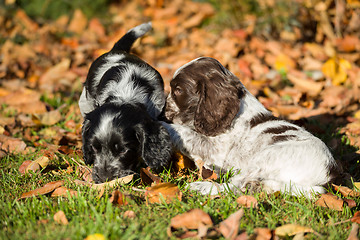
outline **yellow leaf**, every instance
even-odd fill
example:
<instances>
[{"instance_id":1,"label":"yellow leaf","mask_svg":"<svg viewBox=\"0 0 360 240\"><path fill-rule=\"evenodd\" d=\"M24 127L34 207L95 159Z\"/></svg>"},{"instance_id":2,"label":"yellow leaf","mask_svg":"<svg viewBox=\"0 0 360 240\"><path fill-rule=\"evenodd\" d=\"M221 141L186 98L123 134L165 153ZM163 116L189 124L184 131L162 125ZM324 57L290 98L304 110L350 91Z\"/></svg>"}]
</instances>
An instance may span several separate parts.
<instances>
[{"instance_id":1,"label":"yellow leaf","mask_svg":"<svg viewBox=\"0 0 360 240\"><path fill-rule=\"evenodd\" d=\"M340 58L335 58L331 58L323 64L322 69L323 74L332 80L333 85L339 85L345 82L347 78L347 70L352 68L351 67L351 63L348 61L344 59Z\"/></svg>"},{"instance_id":2,"label":"yellow leaf","mask_svg":"<svg viewBox=\"0 0 360 240\"><path fill-rule=\"evenodd\" d=\"M104 240L106 239L104 235L99 233L95 233L95 234L88 235L85 239L86 240Z\"/></svg>"},{"instance_id":3,"label":"yellow leaf","mask_svg":"<svg viewBox=\"0 0 360 240\"><path fill-rule=\"evenodd\" d=\"M295 235L299 233L305 233L314 232L314 230L308 227L303 226L295 224L287 224L276 228L275 230L275 234L282 237L291 236Z\"/></svg>"},{"instance_id":4,"label":"yellow leaf","mask_svg":"<svg viewBox=\"0 0 360 240\"><path fill-rule=\"evenodd\" d=\"M324 73L324 75L330 78L333 78L336 74L336 63L334 58L332 58L328 60L323 64L322 68L322 72Z\"/></svg>"},{"instance_id":5,"label":"yellow leaf","mask_svg":"<svg viewBox=\"0 0 360 240\"><path fill-rule=\"evenodd\" d=\"M283 71L287 72L289 70L295 67L295 63L291 58L284 54L279 54L276 58L274 66L275 70L279 71Z\"/></svg>"}]
</instances>

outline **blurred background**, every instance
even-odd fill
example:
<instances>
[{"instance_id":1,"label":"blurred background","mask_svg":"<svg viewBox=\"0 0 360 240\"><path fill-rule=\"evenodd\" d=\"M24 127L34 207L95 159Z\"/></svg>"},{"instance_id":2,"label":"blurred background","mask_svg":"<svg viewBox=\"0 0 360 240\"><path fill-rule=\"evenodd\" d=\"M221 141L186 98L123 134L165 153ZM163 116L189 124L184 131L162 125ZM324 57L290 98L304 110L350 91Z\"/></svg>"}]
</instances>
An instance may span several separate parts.
<instances>
[{"instance_id":1,"label":"blurred background","mask_svg":"<svg viewBox=\"0 0 360 240\"><path fill-rule=\"evenodd\" d=\"M0 101L1 105L0 134L21 138L29 142L43 139L56 144L81 145L80 132L81 119L77 103L88 69L94 59L109 50L116 41L129 29L143 22L151 21L154 29L134 45L133 52L155 67L165 80L165 91L169 92L169 82L175 70L186 62L201 56L209 56L217 59L238 77L249 90L268 108L276 115L294 121L320 136L342 158L355 168L359 165L360 129L359 93L360 79L360 1L356 0L225 0L221 1L211 0L137 0L129 1L99 0L0 0ZM60 138L40 130L55 125L66 132L68 140L62 143ZM51 122L43 123L41 115L53 111L59 112Z\"/></svg>"}]
</instances>

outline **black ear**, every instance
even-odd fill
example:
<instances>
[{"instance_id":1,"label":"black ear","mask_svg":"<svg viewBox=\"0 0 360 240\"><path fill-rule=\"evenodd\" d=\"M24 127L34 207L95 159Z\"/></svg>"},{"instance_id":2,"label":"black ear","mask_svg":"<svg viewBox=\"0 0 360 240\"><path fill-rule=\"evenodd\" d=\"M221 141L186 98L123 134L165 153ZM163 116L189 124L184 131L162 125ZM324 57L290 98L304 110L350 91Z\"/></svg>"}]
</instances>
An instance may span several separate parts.
<instances>
[{"instance_id":1,"label":"black ear","mask_svg":"<svg viewBox=\"0 0 360 240\"><path fill-rule=\"evenodd\" d=\"M94 156L95 154L93 149L91 146L91 124L89 119L85 118L83 123L82 130L82 139L83 147L82 145L83 157L86 164L93 164L94 162Z\"/></svg>"},{"instance_id":2,"label":"black ear","mask_svg":"<svg viewBox=\"0 0 360 240\"><path fill-rule=\"evenodd\" d=\"M197 132L209 136L214 136L224 132L229 128L233 120L237 114L240 108L240 102L245 93L244 88L239 79L221 65L217 69L212 69L198 82L197 91L200 97L195 114L194 121L194 125Z\"/></svg>"},{"instance_id":3,"label":"black ear","mask_svg":"<svg viewBox=\"0 0 360 240\"><path fill-rule=\"evenodd\" d=\"M170 163L172 152L172 146L169 134L165 128L158 122L152 120L148 120L139 124L135 127L136 135L140 144L141 156L146 165L153 169L158 169L166 166Z\"/></svg>"}]
</instances>

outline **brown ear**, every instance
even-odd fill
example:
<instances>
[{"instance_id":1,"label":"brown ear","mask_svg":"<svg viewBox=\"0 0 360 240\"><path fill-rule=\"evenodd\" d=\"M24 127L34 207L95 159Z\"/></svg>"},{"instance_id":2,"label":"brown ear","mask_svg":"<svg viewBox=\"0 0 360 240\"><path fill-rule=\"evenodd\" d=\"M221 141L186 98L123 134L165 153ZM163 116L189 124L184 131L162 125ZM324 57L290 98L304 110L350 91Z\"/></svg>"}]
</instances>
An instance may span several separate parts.
<instances>
[{"instance_id":1,"label":"brown ear","mask_svg":"<svg viewBox=\"0 0 360 240\"><path fill-rule=\"evenodd\" d=\"M225 132L230 126L239 110L241 98L244 96L245 92L244 88L240 81L230 72L218 71L214 70L207 73L202 80L199 81L197 90L200 96L199 102L195 113L194 124L196 131L207 136L214 136Z\"/></svg>"}]
</instances>

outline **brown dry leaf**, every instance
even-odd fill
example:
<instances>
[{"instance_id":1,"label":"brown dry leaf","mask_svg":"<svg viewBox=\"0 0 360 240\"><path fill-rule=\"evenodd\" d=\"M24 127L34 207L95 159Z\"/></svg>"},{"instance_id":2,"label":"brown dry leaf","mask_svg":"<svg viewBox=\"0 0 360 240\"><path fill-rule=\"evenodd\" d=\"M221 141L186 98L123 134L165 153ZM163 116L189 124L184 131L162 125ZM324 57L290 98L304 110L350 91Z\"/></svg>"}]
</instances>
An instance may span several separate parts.
<instances>
[{"instance_id":1,"label":"brown dry leaf","mask_svg":"<svg viewBox=\"0 0 360 240\"><path fill-rule=\"evenodd\" d=\"M297 88L304 92L308 93L311 96L318 96L324 86L324 83L322 82L316 82L312 80L304 78L299 77L294 74L288 74L287 76L288 78L295 86Z\"/></svg>"},{"instance_id":2,"label":"brown dry leaf","mask_svg":"<svg viewBox=\"0 0 360 240\"><path fill-rule=\"evenodd\" d=\"M357 223L353 223L352 226L350 233L347 239L348 240L359 240L358 236L359 232L359 225Z\"/></svg>"},{"instance_id":3,"label":"brown dry leaf","mask_svg":"<svg viewBox=\"0 0 360 240\"><path fill-rule=\"evenodd\" d=\"M250 239L259 240L268 240L275 239L273 235L273 231L267 228L255 228L254 231L254 235L252 235Z\"/></svg>"},{"instance_id":4,"label":"brown dry leaf","mask_svg":"<svg viewBox=\"0 0 360 240\"><path fill-rule=\"evenodd\" d=\"M48 183L42 187L36 189L22 194L20 198L18 199L22 199L31 197L35 196L42 195L49 193L53 191L57 188L58 188L64 184L64 181L62 180L58 181Z\"/></svg>"},{"instance_id":5,"label":"brown dry leaf","mask_svg":"<svg viewBox=\"0 0 360 240\"><path fill-rule=\"evenodd\" d=\"M347 35L343 38L340 38L336 40L336 45L339 51L347 52L351 52L355 51L360 44L359 38L356 36Z\"/></svg>"},{"instance_id":6,"label":"brown dry leaf","mask_svg":"<svg viewBox=\"0 0 360 240\"><path fill-rule=\"evenodd\" d=\"M18 138L15 138L3 135L0 135L0 150L2 150L7 153L19 153L25 150L26 146L25 142Z\"/></svg>"},{"instance_id":7,"label":"brown dry leaf","mask_svg":"<svg viewBox=\"0 0 360 240\"><path fill-rule=\"evenodd\" d=\"M19 171L22 175L26 173L27 172L25 172L27 168L33 161L29 160L27 160L23 162L19 168Z\"/></svg>"},{"instance_id":8,"label":"brown dry leaf","mask_svg":"<svg viewBox=\"0 0 360 240\"><path fill-rule=\"evenodd\" d=\"M339 191L344 197L358 197L360 196L360 192L355 191L345 186L338 186L334 184L331 185L334 187L335 191Z\"/></svg>"},{"instance_id":9,"label":"brown dry leaf","mask_svg":"<svg viewBox=\"0 0 360 240\"><path fill-rule=\"evenodd\" d=\"M39 163L33 161L26 167L25 172L26 173L32 172L35 173L40 171L40 167Z\"/></svg>"},{"instance_id":10,"label":"brown dry leaf","mask_svg":"<svg viewBox=\"0 0 360 240\"><path fill-rule=\"evenodd\" d=\"M134 219L136 216L135 212L131 210L128 210L124 212L123 217L125 218Z\"/></svg>"},{"instance_id":11,"label":"brown dry leaf","mask_svg":"<svg viewBox=\"0 0 360 240\"><path fill-rule=\"evenodd\" d=\"M125 195L118 190L114 190L112 193L112 195L109 200L113 205L120 206L127 205L128 203L128 202Z\"/></svg>"},{"instance_id":12,"label":"brown dry leaf","mask_svg":"<svg viewBox=\"0 0 360 240\"><path fill-rule=\"evenodd\" d=\"M276 228L275 230L275 234L281 237L292 236L301 233L310 233L314 232L314 230L308 227L303 226L295 224L287 224Z\"/></svg>"},{"instance_id":13,"label":"brown dry leaf","mask_svg":"<svg viewBox=\"0 0 360 240\"><path fill-rule=\"evenodd\" d=\"M79 34L80 34L85 30L87 23L87 19L85 15L84 15L80 9L76 9L74 13L73 17L69 25L68 30L68 31L73 32Z\"/></svg>"},{"instance_id":14,"label":"brown dry leaf","mask_svg":"<svg viewBox=\"0 0 360 240\"><path fill-rule=\"evenodd\" d=\"M189 229L199 229L199 227L204 226L204 225L209 227L213 226L213 223L211 217L201 209L193 209L181 214L176 216L171 219L170 226L171 228L178 229L182 228Z\"/></svg>"},{"instance_id":15,"label":"brown dry leaf","mask_svg":"<svg viewBox=\"0 0 360 240\"><path fill-rule=\"evenodd\" d=\"M149 203L162 203L163 199L166 203L170 203L176 199L180 200L181 202L182 197L182 193L179 189L177 185L170 183L160 183L150 187L146 188L146 190L145 194L146 198Z\"/></svg>"},{"instance_id":16,"label":"brown dry leaf","mask_svg":"<svg viewBox=\"0 0 360 240\"><path fill-rule=\"evenodd\" d=\"M104 190L106 188L111 188L117 185L122 184L126 184L132 181L134 174L123 177L115 179L111 181L99 184L91 184L91 188L93 189L100 190Z\"/></svg>"},{"instance_id":17,"label":"brown dry leaf","mask_svg":"<svg viewBox=\"0 0 360 240\"><path fill-rule=\"evenodd\" d=\"M148 185L149 186L153 184L157 184L162 182L162 179L158 176L150 172L150 167L146 167L148 168L141 168L140 171L140 177L144 185Z\"/></svg>"},{"instance_id":18,"label":"brown dry leaf","mask_svg":"<svg viewBox=\"0 0 360 240\"><path fill-rule=\"evenodd\" d=\"M54 218L53 216L55 222L59 224L66 225L68 224L68 221L64 212L60 210L61 211L59 211L54 214Z\"/></svg>"},{"instance_id":19,"label":"brown dry leaf","mask_svg":"<svg viewBox=\"0 0 360 240\"><path fill-rule=\"evenodd\" d=\"M69 189L63 186L60 187L56 189L52 192L51 197L57 197L62 196L67 197L69 192L70 196L75 196L77 195L77 191L73 190L74 189Z\"/></svg>"},{"instance_id":20,"label":"brown dry leaf","mask_svg":"<svg viewBox=\"0 0 360 240\"><path fill-rule=\"evenodd\" d=\"M39 78L39 86L40 90L51 92L53 91L55 83L55 81L61 78L68 71L70 66L71 60L67 58L66 58L61 61L61 62L50 68Z\"/></svg>"},{"instance_id":21,"label":"brown dry leaf","mask_svg":"<svg viewBox=\"0 0 360 240\"><path fill-rule=\"evenodd\" d=\"M62 118L62 117L61 113L57 110L53 110L53 111L46 112L41 114L34 114L32 115L32 119L35 124L39 126L45 125L46 126L50 126L55 124L59 122Z\"/></svg>"},{"instance_id":22,"label":"brown dry leaf","mask_svg":"<svg viewBox=\"0 0 360 240\"><path fill-rule=\"evenodd\" d=\"M248 195L243 195L236 199L236 202L240 205L247 208L257 208L258 206L258 202L256 198L252 196Z\"/></svg>"},{"instance_id":23,"label":"brown dry leaf","mask_svg":"<svg viewBox=\"0 0 360 240\"><path fill-rule=\"evenodd\" d=\"M205 180L216 180L218 178L217 174L213 171L205 168L204 166L201 171L201 177Z\"/></svg>"},{"instance_id":24,"label":"brown dry leaf","mask_svg":"<svg viewBox=\"0 0 360 240\"><path fill-rule=\"evenodd\" d=\"M339 211L342 211L343 209L344 201L340 198L330 193L326 193L321 195L320 199L318 199L315 203L315 205L328 208Z\"/></svg>"},{"instance_id":25,"label":"brown dry leaf","mask_svg":"<svg viewBox=\"0 0 360 240\"><path fill-rule=\"evenodd\" d=\"M232 214L225 220L219 223L219 230L222 235L227 239L235 239L235 238L238 234L239 227L240 223L239 223L241 218L244 216L244 211L245 210L241 209L236 212Z\"/></svg>"},{"instance_id":26,"label":"brown dry leaf","mask_svg":"<svg viewBox=\"0 0 360 240\"><path fill-rule=\"evenodd\" d=\"M41 168L46 168L48 165L50 161L49 157L45 156L42 156L33 161L38 164L39 164Z\"/></svg>"},{"instance_id":27,"label":"brown dry leaf","mask_svg":"<svg viewBox=\"0 0 360 240\"><path fill-rule=\"evenodd\" d=\"M78 174L81 179L87 182L92 182L92 169L86 166L80 165L78 165L75 170L77 174Z\"/></svg>"},{"instance_id":28,"label":"brown dry leaf","mask_svg":"<svg viewBox=\"0 0 360 240\"><path fill-rule=\"evenodd\" d=\"M351 219L352 222L360 224L360 211L357 211Z\"/></svg>"}]
</instances>

